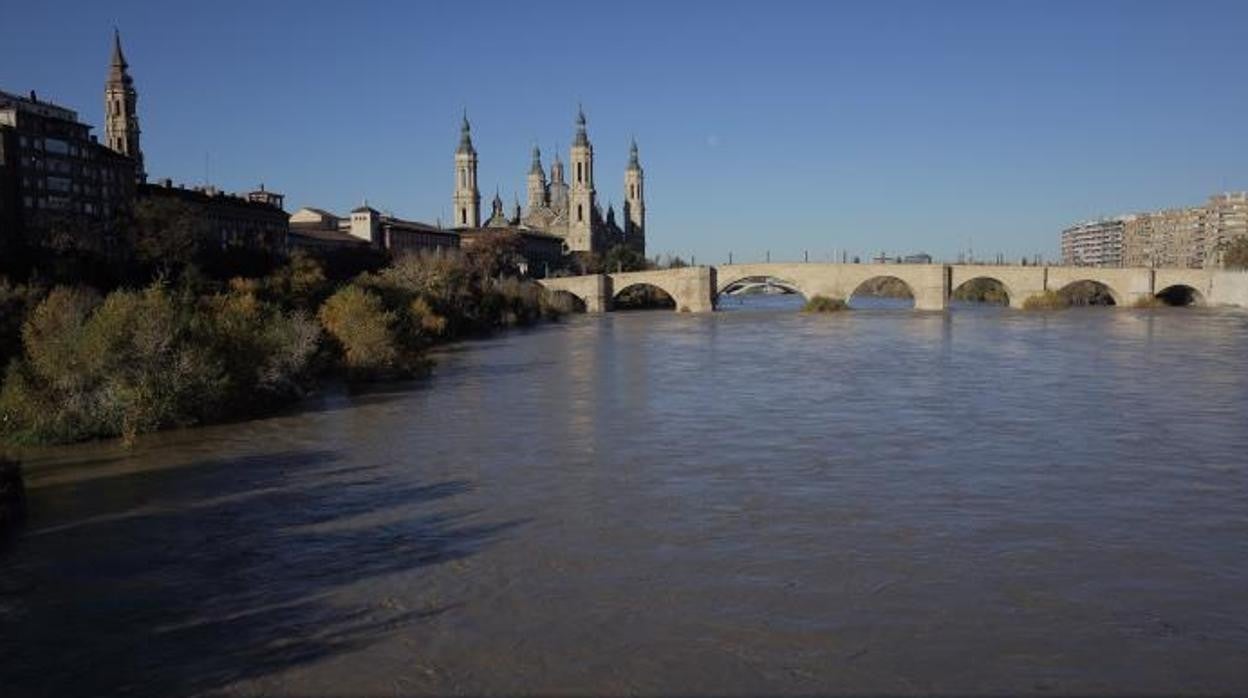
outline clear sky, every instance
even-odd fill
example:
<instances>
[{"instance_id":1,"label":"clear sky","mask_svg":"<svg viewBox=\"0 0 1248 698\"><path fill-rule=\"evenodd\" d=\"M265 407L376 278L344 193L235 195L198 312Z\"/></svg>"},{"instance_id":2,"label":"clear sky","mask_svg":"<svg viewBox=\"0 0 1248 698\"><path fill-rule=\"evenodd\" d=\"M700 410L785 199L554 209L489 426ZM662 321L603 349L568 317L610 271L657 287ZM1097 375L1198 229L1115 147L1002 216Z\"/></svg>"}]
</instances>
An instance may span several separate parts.
<instances>
[{"instance_id":1,"label":"clear sky","mask_svg":"<svg viewBox=\"0 0 1248 698\"><path fill-rule=\"evenodd\" d=\"M508 203L523 192L531 145L540 142L547 164L556 145L566 161L577 103L583 102L596 152L598 197L620 204L629 138L636 135L647 177L649 252L697 255L699 263L734 258L819 259L846 247L851 254L927 252L949 259L972 243L976 255L1056 253L1058 232L1072 221L1137 210L1197 204L1216 191L1248 189L1248 2L721 2L293 2L222 2L11 2L0 15L0 89L38 94L74 109L102 133L102 92L114 24L119 26L139 92L143 145L151 177L246 191L261 182L287 194L288 210L310 204L344 213L366 197L375 207L421 221L448 220L460 111L466 107L473 123L485 211L497 185Z\"/></svg>"}]
</instances>

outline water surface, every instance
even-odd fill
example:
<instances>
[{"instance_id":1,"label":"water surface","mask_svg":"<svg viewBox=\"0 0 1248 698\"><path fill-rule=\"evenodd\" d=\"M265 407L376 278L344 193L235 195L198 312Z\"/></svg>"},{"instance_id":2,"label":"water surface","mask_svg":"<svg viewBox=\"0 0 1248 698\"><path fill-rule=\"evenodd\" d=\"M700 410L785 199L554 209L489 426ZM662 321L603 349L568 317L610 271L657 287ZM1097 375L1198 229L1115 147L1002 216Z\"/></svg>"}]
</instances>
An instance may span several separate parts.
<instances>
[{"instance_id":1,"label":"water surface","mask_svg":"<svg viewBox=\"0 0 1248 698\"><path fill-rule=\"evenodd\" d=\"M766 297L715 315L639 312L586 317L457 347L443 355L432 379L353 395L335 393L272 419L152 436L131 452L112 445L88 445L36 453L30 465L32 521L0 555L0 675L7 695L538 693L885 693L1248 693L1248 373L1248 314L1219 310L1081 310L1040 314L961 308L947 314L861 310L829 316L798 315L792 298Z\"/></svg>"}]
</instances>

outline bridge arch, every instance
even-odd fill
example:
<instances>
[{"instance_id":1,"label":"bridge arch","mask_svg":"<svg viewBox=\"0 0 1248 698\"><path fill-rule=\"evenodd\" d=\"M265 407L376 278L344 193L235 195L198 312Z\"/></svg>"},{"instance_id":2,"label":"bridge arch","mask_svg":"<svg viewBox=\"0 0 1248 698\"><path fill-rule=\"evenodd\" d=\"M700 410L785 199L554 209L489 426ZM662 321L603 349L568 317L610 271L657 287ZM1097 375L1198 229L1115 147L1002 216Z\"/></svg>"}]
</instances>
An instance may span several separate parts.
<instances>
[{"instance_id":1,"label":"bridge arch","mask_svg":"<svg viewBox=\"0 0 1248 698\"><path fill-rule=\"evenodd\" d=\"M651 281L638 281L615 289L612 298L612 307L617 310L669 309L678 310L678 302L672 292Z\"/></svg>"},{"instance_id":2,"label":"bridge arch","mask_svg":"<svg viewBox=\"0 0 1248 698\"><path fill-rule=\"evenodd\" d=\"M1003 280L991 275L977 275L966 279L951 289L951 300L961 300L965 302L975 302L998 305L1009 306L1019 301L1019 295L1010 285ZM976 296L976 300L969 300L961 296Z\"/></svg>"},{"instance_id":3,"label":"bridge arch","mask_svg":"<svg viewBox=\"0 0 1248 698\"><path fill-rule=\"evenodd\" d=\"M551 305L566 313L586 313L588 307L586 299L568 290L560 289L551 289L547 289Z\"/></svg>"},{"instance_id":4,"label":"bridge arch","mask_svg":"<svg viewBox=\"0 0 1248 698\"><path fill-rule=\"evenodd\" d=\"M1109 297L1110 304L1121 307L1127 305L1125 295L1104 280L1091 276L1071 280L1058 289L1059 294L1069 301L1071 305L1104 305L1094 301L1102 294ZM1091 290L1093 302L1084 302L1076 303L1076 295L1084 288Z\"/></svg>"},{"instance_id":5,"label":"bridge arch","mask_svg":"<svg viewBox=\"0 0 1248 698\"><path fill-rule=\"evenodd\" d=\"M1196 288L1188 284L1176 283L1159 290L1154 294L1155 298L1170 306L1203 306L1207 302L1205 296Z\"/></svg>"},{"instance_id":6,"label":"bridge arch","mask_svg":"<svg viewBox=\"0 0 1248 698\"><path fill-rule=\"evenodd\" d=\"M753 288L780 288L786 293L793 294L808 298L808 294L795 282L789 279L772 276L757 276L742 276L735 278L729 278L726 283L720 283L716 293L717 296L738 294Z\"/></svg>"},{"instance_id":7,"label":"bridge arch","mask_svg":"<svg viewBox=\"0 0 1248 698\"><path fill-rule=\"evenodd\" d=\"M852 304L855 297L861 298L874 296L883 298L896 299L899 307L914 308L917 301L916 291L912 284L899 276L887 273L880 273L859 281L846 296L846 302ZM902 301L909 301L904 306Z\"/></svg>"}]
</instances>

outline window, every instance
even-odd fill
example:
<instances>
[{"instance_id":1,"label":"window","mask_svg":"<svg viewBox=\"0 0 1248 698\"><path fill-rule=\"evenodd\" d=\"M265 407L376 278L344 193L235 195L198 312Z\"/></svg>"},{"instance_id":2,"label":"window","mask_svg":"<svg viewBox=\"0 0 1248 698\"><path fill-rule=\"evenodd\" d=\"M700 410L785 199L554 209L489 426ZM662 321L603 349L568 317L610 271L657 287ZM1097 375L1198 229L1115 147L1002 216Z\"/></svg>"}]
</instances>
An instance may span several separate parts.
<instances>
[{"instance_id":1,"label":"window","mask_svg":"<svg viewBox=\"0 0 1248 698\"><path fill-rule=\"evenodd\" d=\"M461 208L461 225L466 225L467 223L466 212L466 208Z\"/></svg>"},{"instance_id":2,"label":"window","mask_svg":"<svg viewBox=\"0 0 1248 698\"><path fill-rule=\"evenodd\" d=\"M61 155L68 155L70 151L69 145L65 140L50 138L45 140L45 150L50 153Z\"/></svg>"},{"instance_id":3,"label":"window","mask_svg":"<svg viewBox=\"0 0 1248 698\"><path fill-rule=\"evenodd\" d=\"M577 164L577 182L582 184L583 180L583 174L582 169L583 163L579 162Z\"/></svg>"},{"instance_id":4,"label":"window","mask_svg":"<svg viewBox=\"0 0 1248 698\"><path fill-rule=\"evenodd\" d=\"M578 204L577 209L577 221L582 223L583 219L583 210L582 205Z\"/></svg>"}]
</instances>

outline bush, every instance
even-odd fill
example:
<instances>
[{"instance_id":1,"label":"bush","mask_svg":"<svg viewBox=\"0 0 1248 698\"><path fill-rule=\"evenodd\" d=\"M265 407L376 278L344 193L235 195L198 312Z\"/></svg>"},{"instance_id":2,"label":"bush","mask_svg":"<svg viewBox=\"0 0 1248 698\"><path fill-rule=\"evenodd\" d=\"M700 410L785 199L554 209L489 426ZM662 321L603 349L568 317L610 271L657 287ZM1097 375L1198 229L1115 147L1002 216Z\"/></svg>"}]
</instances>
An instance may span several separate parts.
<instances>
[{"instance_id":1,"label":"bush","mask_svg":"<svg viewBox=\"0 0 1248 698\"><path fill-rule=\"evenodd\" d=\"M802 308L802 312L809 313L830 313L844 311L850 308L844 300L820 295L815 295L808 300Z\"/></svg>"},{"instance_id":2,"label":"bush","mask_svg":"<svg viewBox=\"0 0 1248 698\"><path fill-rule=\"evenodd\" d=\"M341 348L345 366L352 372L360 376L385 374L399 369L401 357L394 329L397 317L386 310L379 296L358 285L353 284L343 288L330 297L320 309L318 316L323 327Z\"/></svg>"},{"instance_id":3,"label":"bush","mask_svg":"<svg viewBox=\"0 0 1248 698\"><path fill-rule=\"evenodd\" d=\"M195 422L217 404L223 385L220 363L190 337L188 319L174 304L163 287L154 286L143 291L118 291L99 303L93 295L79 290L58 288L34 310L23 331L25 359L11 365L0 399L0 427L18 441L70 441L118 434L130 440L140 432Z\"/></svg>"},{"instance_id":4,"label":"bush","mask_svg":"<svg viewBox=\"0 0 1248 698\"><path fill-rule=\"evenodd\" d=\"M1049 310L1064 309L1070 307L1070 302L1068 298L1056 291L1051 290L1047 290L1037 294L1033 295L1025 299L1022 308L1026 310Z\"/></svg>"},{"instance_id":5,"label":"bush","mask_svg":"<svg viewBox=\"0 0 1248 698\"><path fill-rule=\"evenodd\" d=\"M131 440L140 433L224 417L234 413L251 413L276 399L297 395L318 342L319 327L302 313L283 313L275 306L258 300L243 282L229 292L202 299L172 292L159 283L140 291L116 291L102 300L92 292L58 287L32 311L23 328L23 357L11 363L0 396L0 433L18 442L59 442L115 436Z\"/></svg>"},{"instance_id":6,"label":"bush","mask_svg":"<svg viewBox=\"0 0 1248 698\"><path fill-rule=\"evenodd\" d=\"M45 291L35 286L13 286L0 277L0 376L10 360L20 355L22 347L22 327L28 314L42 299Z\"/></svg>"},{"instance_id":7,"label":"bush","mask_svg":"<svg viewBox=\"0 0 1248 698\"><path fill-rule=\"evenodd\" d=\"M260 301L251 289L251 284L235 283L232 291L204 299L201 330L205 343L221 361L226 379L227 403L240 404L259 398L269 401L301 394L309 365L319 345L320 326L305 313L298 310L284 313L275 305Z\"/></svg>"}]
</instances>

